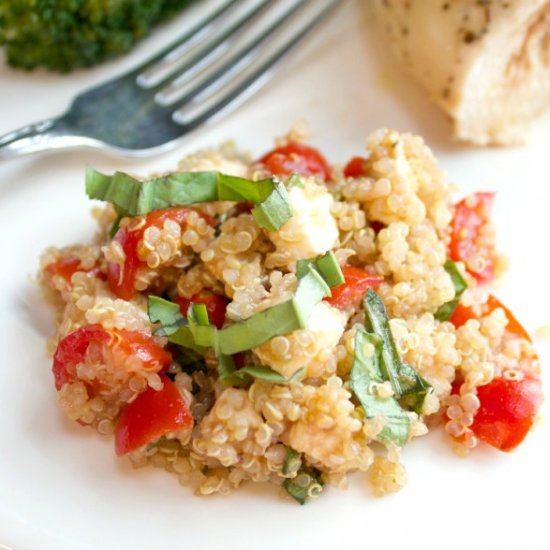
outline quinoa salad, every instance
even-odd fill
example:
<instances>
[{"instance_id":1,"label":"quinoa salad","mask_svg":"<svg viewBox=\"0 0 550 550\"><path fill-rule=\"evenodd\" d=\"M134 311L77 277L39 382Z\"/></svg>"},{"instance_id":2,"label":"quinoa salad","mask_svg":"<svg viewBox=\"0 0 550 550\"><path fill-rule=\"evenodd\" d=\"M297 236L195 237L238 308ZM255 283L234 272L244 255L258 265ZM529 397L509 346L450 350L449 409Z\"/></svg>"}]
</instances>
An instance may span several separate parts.
<instances>
[{"instance_id":1,"label":"quinoa salad","mask_svg":"<svg viewBox=\"0 0 550 550\"><path fill-rule=\"evenodd\" d=\"M490 216L494 193L481 192L462 198L440 170L431 151L418 136L383 129L370 134L364 154L333 165L297 131L292 131L260 158L250 158L231 143L183 158L174 172L143 177L120 172L109 175L88 167L85 180L87 196L103 202L92 210L99 228L89 243L45 250L38 279L55 312L56 331L49 343L58 406L69 419L114 440L114 452L139 468L148 464L167 470L200 495L226 494L246 482L272 482L283 494L302 504L332 486L346 488L349 473L361 471L377 496L399 490L408 481L402 453L407 442L441 425L457 453L464 456L485 444L509 452L522 442L535 423L542 398L539 360L527 332L491 288L505 270Z\"/></svg>"}]
</instances>

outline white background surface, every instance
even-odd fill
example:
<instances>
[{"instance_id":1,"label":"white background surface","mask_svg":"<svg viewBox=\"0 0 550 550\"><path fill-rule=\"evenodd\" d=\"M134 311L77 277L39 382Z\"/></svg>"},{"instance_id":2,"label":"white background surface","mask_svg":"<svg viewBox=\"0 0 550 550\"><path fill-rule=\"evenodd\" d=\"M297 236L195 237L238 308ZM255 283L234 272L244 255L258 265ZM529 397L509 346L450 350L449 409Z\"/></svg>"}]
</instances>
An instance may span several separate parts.
<instances>
[{"instance_id":1,"label":"white background surface","mask_svg":"<svg viewBox=\"0 0 550 550\"><path fill-rule=\"evenodd\" d=\"M222 122L189 135L177 151L148 161L114 159L93 151L58 153L0 164L0 345L0 543L18 550L188 548L215 549L334 548L338 547L427 549L548 548L550 425L546 411L538 428L514 454L503 454L483 446L466 460L455 457L440 430L413 442L403 453L411 482L399 493L379 500L371 496L364 475L354 475L348 492L329 489L319 499L303 507L277 498L277 488L248 486L229 497L200 499L178 485L176 478L154 468L133 471L124 460L115 459L112 442L65 420L57 409L49 360L43 346L51 331L51 318L30 278L36 273L39 253L49 244L62 245L89 239L93 228L82 183L86 163L103 170L126 169L138 172L173 167L180 154L235 137L243 148L258 156L273 146L273 137L284 134L297 119L309 121L312 142L333 162L345 162L350 156L361 153L368 132L384 125L423 135L450 176L466 192L488 188L499 192L495 210L501 248L511 258L511 269L498 293L530 331L550 321L549 247L550 223L550 115L534 124L527 147L479 150L452 143L448 122L391 58L372 23L366 1L347 0L315 36L279 68L276 80ZM0 133L61 112L76 92L134 64L176 34L183 24L181 18L147 40L129 56L93 70L66 77L36 72L30 75L0 66ZM548 393L550 344L539 342Z\"/></svg>"}]
</instances>

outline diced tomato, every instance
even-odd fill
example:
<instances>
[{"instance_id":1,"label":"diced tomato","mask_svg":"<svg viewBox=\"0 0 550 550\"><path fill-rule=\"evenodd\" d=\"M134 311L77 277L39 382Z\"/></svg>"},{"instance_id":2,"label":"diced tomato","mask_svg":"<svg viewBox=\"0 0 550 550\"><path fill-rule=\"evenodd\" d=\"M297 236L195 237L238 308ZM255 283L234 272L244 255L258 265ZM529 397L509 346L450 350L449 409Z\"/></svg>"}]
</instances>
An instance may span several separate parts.
<instances>
[{"instance_id":1,"label":"diced tomato","mask_svg":"<svg viewBox=\"0 0 550 550\"><path fill-rule=\"evenodd\" d=\"M45 267L44 271L51 276L57 275L60 276L69 284L71 283L71 279L73 274L80 271L84 272L93 277L104 278L104 274L100 271L99 266L95 265L91 269L85 270L81 268L81 263L80 259L74 256L70 256L61 258L52 262Z\"/></svg>"},{"instance_id":2,"label":"diced tomato","mask_svg":"<svg viewBox=\"0 0 550 550\"><path fill-rule=\"evenodd\" d=\"M126 300L132 299L136 293L134 285L137 272L139 268L143 263L138 257L137 252L138 244L142 237L142 232L138 230L133 231L125 227L120 227L112 240L119 243L125 255L125 259L122 265L115 262L109 262L107 266L107 281L112 292L119 298Z\"/></svg>"},{"instance_id":3,"label":"diced tomato","mask_svg":"<svg viewBox=\"0 0 550 550\"><path fill-rule=\"evenodd\" d=\"M143 223L138 223L133 226L126 226L119 228L113 240L119 243L125 255L125 260L123 265L113 262L108 263L107 280L112 291L119 299L130 300L136 295L135 281L138 270L145 264L138 256L138 246L146 229L152 226L161 227L166 220L170 219L183 226L192 209L184 207L172 207L153 211L145 216ZM212 227L217 222L211 217L201 213L200 214Z\"/></svg>"},{"instance_id":4,"label":"diced tomato","mask_svg":"<svg viewBox=\"0 0 550 550\"><path fill-rule=\"evenodd\" d=\"M124 455L145 445L154 442L168 433L192 427L193 421L192 415L186 403L175 385L168 377L162 376L163 388L157 391L150 387L137 396L135 400L124 407L118 420L115 432L115 451L118 456Z\"/></svg>"},{"instance_id":5,"label":"diced tomato","mask_svg":"<svg viewBox=\"0 0 550 550\"><path fill-rule=\"evenodd\" d=\"M496 253L492 247L482 246L477 243L481 231L490 221L490 213L494 200L494 193L484 192L486 193L477 193L460 201L455 207L454 215L451 225L450 257L455 261L460 261L464 263L469 273L480 282L490 282L494 276ZM471 270L471 261L478 257L484 258L486 265L479 271Z\"/></svg>"},{"instance_id":6,"label":"diced tomato","mask_svg":"<svg viewBox=\"0 0 550 550\"><path fill-rule=\"evenodd\" d=\"M219 295L209 291L202 291L199 293L194 295L189 299L181 297L177 297L174 301L179 304L181 313L186 316L191 303L200 303L205 305L209 316L209 321L219 329L223 327L225 320L226 311L229 301L225 296Z\"/></svg>"},{"instance_id":7,"label":"diced tomato","mask_svg":"<svg viewBox=\"0 0 550 550\"><path fill-rule=\"evenodd\" d=\"M344 168L344 177L358 178L365 175L365 164L367 160L366 158L358 156L351 158Z\"/></svg>"},{"instance_id":8,"label":"diced tomato","mask_svg":"<svg viewBox=\"0 0 550 550\"><path fill-rule=\"evenodd\" d=\"M77 378L77 366L90 358L89 354L93 352L93 360L101 362L108 351L117 350L118 354L109 354L110 357L119 357L123 362L126 357L137 357L141 362L146 370L160 370L167 367L171 362L171 355L160 346L149 336L140 332L114 329L107 330L98 325L89 325L80 328L64 337L58 344L54 357L52 370L54 375L56 389L60 390L65 383L74 382ZM99 389L98 387L88 388L93 392Z\"/></svg>"},{"instance_id":9,"label":"diced tomato","mask_svg":"<svg viewBox=\"0 0 550 550\"><path fill-rule=\"evenodd\" d=\"M251 212L255 205L251 202L239 202L235 207L237 214L241 214L245 213L247 214Z\"/></svg>"},{"instance_id":10,"label":"diced tomato","mask_svg":"<svg viewBox=\"0 0 550 550\"><path fill-rule=\"evenodd\" d=\"M488 314L498 308L502 308L508 320L508 323L506 327L507 331L521 338L531 341L531 339L528 333L515 317L511 311L505 306L493 295L489 295L486 305L488 309Z\"/></svg>"},{"instance_id":11,"label":"diced tomato","mask_svg":"<svg viewBox=\"0 0 550 550\"><path fill-rule=\"evenodd\" d=\"M488 384L477 388L477 394L480 401L480 406L474 418L472 429L476 436L494 447L503 451L511 451L521 443L533 425L538 410L542 402L542 388L540 379L526 375L522 378L511 380L504 377L495 378Z\"/></svg>"},{"instance_id":12,"label":"diced tomato","mask_svg":"<svg viewBox=\"0 0 550 550\"><path fill-rule=\"evenodd\" d=\"M61 339L55 351L52 370L54 375L55 386L58 391L66 383L74 382L76 379L76 368L78 364L85 362L87 350L92 342L103 345L108 343L112 336L104 329L98 325L88 325L80 328Z\"/></svg>"},{"instance_id":13,"label":"diced tomato","mask_svg":"<svg viewBox=\"0 0 550 550\"><path fill-rule=\"evenodd\" d=\"M262 157L259 162L263 164L267 170L276 175L290 175L294 173L305 176L317 175L322 177L326 181L331 180L331 169L327 161L319 151L311 146L296 142L292 142L271 151Z\"/></svg>"},{"instance_id":14,"label":"diced tomato","mask_svg":"<svg viewBox=\"0 0 550 550\"><path fill-rule=\"evenodd\" d=\"M470 319L475 319L489 314L497 308L502 308L508 320L506 330L510 333L518 337L531 341L530 337L528 333L515 317L511 311L505 306L493 295L489 295L487 302L480 307L477 313L474 308L459 304L451 316L450 320L457 328L463 325Z\"/></svg>"},{"instance_id":15,"label":"diced tomato","mask_svg":"<svg viewBox=\"0 0 550 550\"><path fill-rule=\"evenodd\" d=\"M461 304L458 304L449 320L457 328L458 328L466 323L470 319L475 319L480 317L476 313L472 307L465 306Z\"/></svg>"},{"instance_id":16,"label":"diced tomato","mask_svg":"<svg viewBox=\"0 0 550 550\"><path fill-rule=\"evenodd\" d=\"M325 298L328 303L337 308L342 310L361 299L369 288L376 290L383 281L384 277L373 274L363 269L352 266L343 266L342 269L345 281L343 284L336 286L331 289L331 297Z\"/></svg>"}]
</instances>

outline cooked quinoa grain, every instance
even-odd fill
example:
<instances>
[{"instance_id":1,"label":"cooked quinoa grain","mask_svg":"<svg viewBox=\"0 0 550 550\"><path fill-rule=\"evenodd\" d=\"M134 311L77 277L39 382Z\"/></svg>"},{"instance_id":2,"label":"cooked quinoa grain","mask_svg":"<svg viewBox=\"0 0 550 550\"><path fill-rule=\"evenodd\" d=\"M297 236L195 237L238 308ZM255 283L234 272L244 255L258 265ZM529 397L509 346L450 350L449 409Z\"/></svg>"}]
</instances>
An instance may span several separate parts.
<instances>
[{"instance_id":1,"label":"cooked quinoa grain","mask_svg":"<svg viewBox=\"0 0 550 550\"><path fill-rule=\"evenodd\" d=\"M364 472L376 496L396 491L406 484L407 474L402 462L402 445L439 424L448 434L457 453L465 456L483 440L506 451L519 443L532 424L540 402L539 361L529 337L510 312L490 292L489 285L506 264L496 250L494 228L484 207L493 199L491 194L476 194L456 204L451 199L453 190L429 149L419 137L383 129L369 136L365 155L345 166L330 167L318 152L301 142L301 132L291 132L273 153L254 163L231 144L183 158L179 170L192 173L216 171L256 185L259 180L282 183L275 218L287 207L289 213L278 226L267 226L258 213L264 202L215 200L176 204L117 220L112 204L93 211L99 227L92 244L47 249L42 256L39 280L56 313L56 330L50 343L58 404L68 417L115 439L116 453L128 456L135 468L149 464L169 471L199 495L226 494L246 481L273 482L301 503L321 492L324 484L345 489L350 472ZM515 431L524 433L518 440L492 433L482 421L495 391L514 391L529 386L529 417L516 419ZM164 310L156 316L151 295ZM476 223L470 227L459 221L475 217ZM303 298L306 277L312 286Z\"/></svg>"}]
</instances>

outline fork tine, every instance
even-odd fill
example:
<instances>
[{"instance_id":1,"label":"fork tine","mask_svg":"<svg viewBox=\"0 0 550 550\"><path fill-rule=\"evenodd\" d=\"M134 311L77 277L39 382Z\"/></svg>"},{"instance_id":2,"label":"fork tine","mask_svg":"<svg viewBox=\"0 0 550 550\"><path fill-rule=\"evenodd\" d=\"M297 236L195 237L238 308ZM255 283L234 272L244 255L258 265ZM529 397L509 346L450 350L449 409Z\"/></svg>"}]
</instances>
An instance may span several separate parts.
<instances>
[{"instance_id":1,"label":"fork tine","mask_svg":"<svg viewBox=\"0 0 550 550\"><path fill-rule=\"evenodd\" d=\"M224 88L217 87L212 94L208 88L199 95L194 97L193 101L176 110L173 114L173 120L186 130L190 130L211 119L225 114L229 108L233 109L264 84L267 78L260 78L268 75L268 71L282 58L311 32L323 18L327 16L337 4L339 0L316 0L307 4L306 9L315 12L306 22L295 31L287 36L282 44L257 67L253 64L248 66L246 70L240 73ZM320 5L324 6L318 10Z\"/></svg>"},{"instance_id":2,"label":"fork tine","mask_svg":"<svg viewBox=\"0 0 550 550\"><path fill-rule=\"evenodd\" d=\"M209 17L204 22L199 24L188 33L189 39L179 40L170 47L166 48L163 53L154 60L146 64L145 70L138 75L137 80L138 85L144 88L151 88L166 82L175 71L182 72L190 71L204 64L206 60L233 36L252 20L269 4L270 0L261 0L251 9L243 14L234 22L224 29L212 39L209 40L210 33L204 32L200 27L205 24L211 27L227 12L229 8L233 9L242 6L243 2L234 0ZM191 37L195 37L195 47L189 50L185 49ZM200 41L201 37L205 40Z\"/></svg>"},{"instance_id":3,"label":"fork tine","mask_svg":"<svg viewBox=\"0 0 550 550\"><path fill-rule=\"evenodd\" d=\"M213 23L224 14L234 8L236 3L229 0L217 10L209 14L186 33L140 65L133 69L131 73L139 73L158 63L162 63L164 59L172 53L177 51L198 39L201 36L208 31Z\"/></svg>"},{"instance_id":4,"label":"fork tine","mask_svg":"<svg viewBox=\"0 0 550 550\"><path fill-rule=\"evenodd\" d=\"M208 64L199 74L193 73L194 79L189 78L189 72L185 72L166 87L160 90L155 96L156 101L162 105L170 105L177 101L182 104L190 100L201 92L219 82L225 81L224 76L232 73L232 69L241 64L257 50L260 46L301 8L307 0L297 0L296 2L265 29L264 29L238 49L235 53L231 52L225 59L221 57L218 64Z\"/></svg>"}]
</instances>

